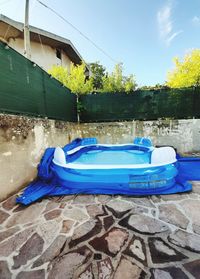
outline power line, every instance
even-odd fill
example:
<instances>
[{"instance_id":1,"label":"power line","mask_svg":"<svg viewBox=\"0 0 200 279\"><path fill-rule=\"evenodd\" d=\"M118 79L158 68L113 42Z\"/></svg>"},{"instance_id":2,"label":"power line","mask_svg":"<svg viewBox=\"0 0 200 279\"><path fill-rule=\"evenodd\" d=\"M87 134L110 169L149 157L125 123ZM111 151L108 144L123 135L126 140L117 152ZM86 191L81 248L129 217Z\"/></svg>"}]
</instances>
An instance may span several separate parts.
<instances>
[{"instance_id":1,"label":"power line","mask_svg":"<svg viewBox=\"0 0 200 279\"><path fill-rule=\"evenodd\" d=\"M87 40L96 48L100 51L111 60L112 60L112 62L116 63L118 62L114 59L106 52L100 47L84 34L76 27L71 23L67 20L61 15L53 9L45 4L39 0L37 0L37 2L54 13L55 14L65 22L69 25L75 30L82 36Z\"/></svg>"}]
</instances>

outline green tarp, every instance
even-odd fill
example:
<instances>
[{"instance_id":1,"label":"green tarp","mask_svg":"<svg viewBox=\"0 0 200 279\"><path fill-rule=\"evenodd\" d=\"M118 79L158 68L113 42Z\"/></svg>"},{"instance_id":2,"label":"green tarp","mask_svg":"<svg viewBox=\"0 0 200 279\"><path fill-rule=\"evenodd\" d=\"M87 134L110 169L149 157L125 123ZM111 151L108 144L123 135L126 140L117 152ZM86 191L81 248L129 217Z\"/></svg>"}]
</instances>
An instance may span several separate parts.
<instances>
[{"instance_id":1,"label":"green tarp","mask_svg":"<svg viewBox=\"0 0 200 279\"><path fill-rule=\"evenodd\" d=\"M56 80L50 77L46 72L11 48L3 43L0 43L0 112L30 115L40 117L45 117L73 122L77 122L77 109L76 94L71 94L70 90L64 87Z\"/></svg>"},{"instance_id":2,"label":"green tarp","mask_svg":"<svg viewBox=\"0 0 200 279\"><path fill-rule=\"evenodd\" d=\"M199 107L200 103L200 89L190 88L188 89L147 91L136 91L132 94L120 93L106 93L92 94L81 96L79 99L81 106L80 118L81 122L90 122L113 121L138 120L152 120L162 118L171 118L178 119L200 117L200 111Z\"/></svg>"}]
</instances>

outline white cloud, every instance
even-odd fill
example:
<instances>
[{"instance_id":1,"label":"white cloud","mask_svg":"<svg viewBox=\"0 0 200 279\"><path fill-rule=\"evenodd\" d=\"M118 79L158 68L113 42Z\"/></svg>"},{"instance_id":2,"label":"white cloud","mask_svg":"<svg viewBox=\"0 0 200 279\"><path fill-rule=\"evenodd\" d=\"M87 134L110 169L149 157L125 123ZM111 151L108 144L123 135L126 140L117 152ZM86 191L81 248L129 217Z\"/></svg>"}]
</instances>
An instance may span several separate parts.
<instances>
[{"instance_id":1,"label":"white cloud","mask_svg":"<svg viewBox=\"0 0 200 279\"><path fill-rule=\"evenodd\" d=\"M192 18L192 22L197 25L200 25L200 17L199 16L195 16Z\"/></svg>"},{"instance_id":2,"label":"white cloud","mask_svg":"<svg viewBox=\"0 0 200 279\"><path fill-rule=\"evenodd\" d=\"M175 32L173 30L172 11L172 6L170 2L169 2L159 10L157 14L157 20L159 29L160 37L165 43L168 47L174 39L176 37L181 33L184 31L180 30Z\"/></svg>"}]
</instances>

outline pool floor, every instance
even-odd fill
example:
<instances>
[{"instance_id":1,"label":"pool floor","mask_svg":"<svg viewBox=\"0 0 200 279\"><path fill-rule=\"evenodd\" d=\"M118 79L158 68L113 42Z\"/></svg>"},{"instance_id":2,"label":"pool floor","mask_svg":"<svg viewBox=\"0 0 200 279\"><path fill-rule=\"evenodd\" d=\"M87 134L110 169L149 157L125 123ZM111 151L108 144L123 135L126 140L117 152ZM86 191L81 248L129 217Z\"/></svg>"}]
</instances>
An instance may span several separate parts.
<instances>
[{"instance_id":1,"label":"pool floor","mask_svg":"<svg viewBox=\"0 0 200 279\"><path fill-rule=\"evenodd\" d=\"M150 163L150 152L146 152L138 150L128 150L118 151L120 150L105 151L97 150L99 151L94 150L96 151L89 151L85 153L83 153L72 163L79 164L81 163L86 164L95 164L114 165L135 164L143 164Z\"/></svg>"}]
</instances>

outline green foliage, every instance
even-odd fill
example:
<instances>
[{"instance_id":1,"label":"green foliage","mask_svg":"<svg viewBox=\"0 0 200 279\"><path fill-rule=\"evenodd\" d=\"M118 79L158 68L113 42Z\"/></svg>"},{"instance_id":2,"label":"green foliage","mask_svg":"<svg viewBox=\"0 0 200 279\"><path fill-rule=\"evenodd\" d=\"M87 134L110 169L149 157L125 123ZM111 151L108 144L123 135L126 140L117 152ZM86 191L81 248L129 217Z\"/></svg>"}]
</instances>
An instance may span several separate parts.
<instances>
[{"instance_id":1,"label":"green foliage","mask_svg":"<svg viewBox=\"0 0 200 279\"><path fill-rule=\"evenodd\" d=\"M125 92L128 93L133 92L135 89L137 85L135 79L134 75L131 75L127 77L124 77L124 84Z\"/></svg>"},{"instance_id":2,"label":"green foliage","mask_svg":"<svg viewBox=\"0 0 200 279\"><path fill-rule=\"evenodd\" d=\"M133 75L131 75L127 77L123 76L123 71L122 64L120 63L115 66L114 70L110 75L108 74L102 77L103 84L103 88L99 91L101 92L110 93L124 92L129 93L134 91L136 87L136 83L135 78Z\"/></svg>"},{"instance_id":3,"label":"green foliage","mask_svg":"<svg viewBox=\"0 0 200 279\"><path fill-rule=\"evenodd\" d=\"M105 67L104 67L100 64L98 63L100 62L94 62L89 64L91 72L92 72L93 84L95 90L97 90L102 89L103 85L103 78L105 75L105 71L106 71Z\"/></svg>"},{"instance_id":4,"label":"green foliage","mask_svg":"<svg viewBox=\"0 0 200 279\"><path fill-rule=\"evenodd\" d=\"M54 66L48 71L52 76L58 80L63 84L70 89L72 93L79 94L84 94L91 93L93 90L93 79L91 78L86 79L85 75L86 67L85 62L80 65L75 65L71 62L70 68L69 72L68 69L61 66Z\"/></svg>"},{"instance_id":5,"label":"green foliage","mask_svg":"<svg viewBox=\"0 0 200 279\"><path fill-rule=\"evenodd\" d=\"M200 49L194 49L184 57L182 62L179 58L175 58L174 61L175 65L175 69L168 73L167 80L167 85L172 88L179 88L195 86L199 86L200 84Z\"/></svg>"},{"instance_id":6,"label":"green foliage","mask_svg":"<svg viewBox=\"0 0 200 279\"><path fill-rule=\"evenodd\" d=\"M61 66L58 66L54 65L48 72L48 73L59 81L64 85L67 87L68 87L67 84L68 69Z\"/></svg>"},{"instance_id":7,"label":"green foliage","mask_svg":"<svg viewBox=\"0 0 200 279\"><path fill-rule=\"evenodd\" d=\"M61 66L53 66L48 72L55 78L71 90L72 93L79 94L85 94L95 92L100 92L113 93L124 92L129 93L134 91L136 87L135 77L133 75L127 76L123 76L123 71L122 64L117 64L114 69L114 71L110 74L105 74L105 68L101 64L95 63L90 64L93 73L92 77L85 78L86 66L84 62L80 65L75 65L71 63L70 70Z\"/></svg>"},{"instance_id":8,"label":"green foliage","mask_svg":"<svg viewBox=\"0 0 200 279\"><path fill-rule=\"evenodd\" d=\"M82 101L78 100L77 105L77 112L80 113L85 109L85 108L81 102Z\"/></svg>"}]
</instances>

